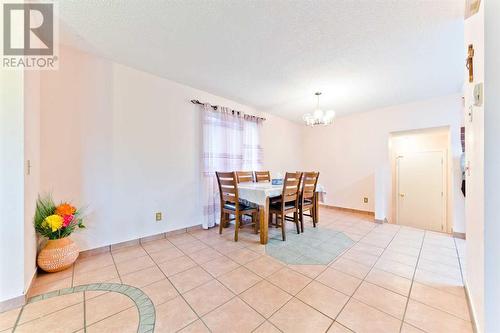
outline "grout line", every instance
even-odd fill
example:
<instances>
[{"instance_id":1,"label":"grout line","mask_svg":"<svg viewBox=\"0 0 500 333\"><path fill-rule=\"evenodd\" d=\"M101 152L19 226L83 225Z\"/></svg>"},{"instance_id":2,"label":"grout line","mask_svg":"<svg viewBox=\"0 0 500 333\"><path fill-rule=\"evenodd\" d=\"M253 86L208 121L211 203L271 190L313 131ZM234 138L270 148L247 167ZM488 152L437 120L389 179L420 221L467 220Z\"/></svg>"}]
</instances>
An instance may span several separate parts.
<instances>
[{"instance_id":1,"label":"grout line","mask_svg":"<svg viewBox=\"0 0 500 333\"><path fill-rule=\"evenodd\" d=\"M401 332L403 328L403 324L405 323L405 319L408 306L411 296L411 294L415 277L423 247L427 235L427 231L424 231L424 235L422 239L421 248L420 246L419 254L417 259L417 263L416 263L411 281L410 287L404 311L400 326L400 328L399 332L401 333Z\"/></svg>"},{"instance_id":2,"label":"grout line","mask_svg":"<svg viewBox=\"0 0 500 333\"><path fill-rule=\"evenodd\" d=\"M113 251L111 249L110 251L111 257L116 271L121 284L123 284L121 276L117 266L113 255ZM141 247L142 249L142 246L139 242L139 244ZM145 251L144 248L143 250ZM111 266L110 264L109 266ZM106 267L108 267L107 265Z\"/></svg>"},{"instance_id":3,"label":"grout line","mask_svg":"<svg viewBox=\"0 0 500 333\"><path fill-rule=\"evenodd\" d=\"M83 315L84 329L84 333L88 332L87 331L86 318L86 291L83 291Z\"/></svg>"},{"instance_id":4,"label":"grout line","mask_svg":"<svg viewBox=\"0 0 500 333\"><path fill-rule=\"evenodd\" d=\"M25 305L24 304L21 308L21 309L14 324L12 331L12 333L14 333L16 330L22 314L24 310Z\"/></svg>"}]
</instances>

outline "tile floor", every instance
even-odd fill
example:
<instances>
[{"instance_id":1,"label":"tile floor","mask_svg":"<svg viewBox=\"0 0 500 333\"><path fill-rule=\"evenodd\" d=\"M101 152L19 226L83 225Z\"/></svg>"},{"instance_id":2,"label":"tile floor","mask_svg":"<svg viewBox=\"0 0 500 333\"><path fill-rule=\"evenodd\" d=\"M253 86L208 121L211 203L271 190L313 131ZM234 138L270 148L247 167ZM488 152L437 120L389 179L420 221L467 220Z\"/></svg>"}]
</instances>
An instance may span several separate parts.
<instances>
[{"instance_id":1,"label":"tile floor","mask_svg":"<svg viewBox=\"0 0 500 333\"><path fill-rule=\"evenodd\" d=\"M221 237L216 230L199 230L141 244L117 249L112 252L79 259L73 267L60 273L41 275L35 280L30 297L84 284L119 283L139 288L150 298L155 308L155 332L406 332L472 332L470 319L462 281L462 270L465 242L442 234L386 224L373 224L367 216L322 209L319 228L341 232L353 240L352 245L330 263L323 265L287 264L268 255L250 229L243 229L238 243L232 242L233 228L225 229ZM121 293L102 291L84 291L33 302L23 307L0 314L0 332L137 332L139 323L138 305ZM290 223L289 234L294 232L294 225ZM271 229L269 234L274 235L281 231Z\"/></svg>"}]
</instances>

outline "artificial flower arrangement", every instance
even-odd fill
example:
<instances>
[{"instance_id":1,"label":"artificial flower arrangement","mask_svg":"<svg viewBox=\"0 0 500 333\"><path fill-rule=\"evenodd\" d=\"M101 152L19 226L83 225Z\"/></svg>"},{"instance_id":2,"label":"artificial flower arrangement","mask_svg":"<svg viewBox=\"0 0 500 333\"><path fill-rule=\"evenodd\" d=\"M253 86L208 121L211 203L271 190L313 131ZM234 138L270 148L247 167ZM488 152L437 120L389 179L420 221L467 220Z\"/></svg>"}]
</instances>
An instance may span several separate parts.
<instances>
[{"instance_id":1,"label":"artificial flower arrangement","mask_svg":"<svg viewBox=\"0 0 500 333\"><path fill-rule=\"evenodd\" d=\"M73 206L68 203L64 202L56 206L51 196L47 196L45 197L39 197L37 201L34 222L36 231L42 236L50 240L59 239L69 236L76 228L85 228L81 212Z\"/></svg>"},{"instance_id":2,"label":"artificial flower arrangement","mask_svg":"<svg viewBox=\"0 0 500 333\"><path fill-rule=\"evenodd\" d=\"M82 212L70 204L65 202L56 205L51 196L44 196L37 199L34 221L35 231L42 236L48 239L44 247L38 255L37 263L40 268L48 272L55 272L63 270L71 266L77 258L79 254L79 250L75 243L68 237L77 229L84 228Z\"/></svg>"}]
</instances>

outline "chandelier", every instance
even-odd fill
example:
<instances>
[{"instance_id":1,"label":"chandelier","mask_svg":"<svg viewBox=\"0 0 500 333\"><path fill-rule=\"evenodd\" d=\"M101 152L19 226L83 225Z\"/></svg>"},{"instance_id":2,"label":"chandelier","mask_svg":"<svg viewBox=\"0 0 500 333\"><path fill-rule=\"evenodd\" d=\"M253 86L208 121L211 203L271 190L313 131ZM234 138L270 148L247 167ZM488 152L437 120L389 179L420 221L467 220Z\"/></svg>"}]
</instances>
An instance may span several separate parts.
<instances>
[{"instance_id":1,"label":"chandelier","mask_svg":"<svg viewBox=\"0 0 500 333\"><path fill-rule=\"evenodd\" d=\"M324 111L319 108L319 99L322 92L316 92L315 94L317 97L317 104L316 108L312 113L308 113L303 116L303 119L307 125L312 127L318 125L328 125L333 124L335 116L335 112L332 110Z\"/></svg>"}]
</instances>

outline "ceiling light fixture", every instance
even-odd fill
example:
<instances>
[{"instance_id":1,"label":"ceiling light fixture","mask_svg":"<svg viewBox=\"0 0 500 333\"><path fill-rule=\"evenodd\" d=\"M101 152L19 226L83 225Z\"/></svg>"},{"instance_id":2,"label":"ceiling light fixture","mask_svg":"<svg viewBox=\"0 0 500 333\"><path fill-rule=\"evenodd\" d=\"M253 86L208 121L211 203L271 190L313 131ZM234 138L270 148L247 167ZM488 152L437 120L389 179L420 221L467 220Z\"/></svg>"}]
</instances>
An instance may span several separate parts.
<instances>
[{"instance_id":1,"label":"ceiling light fixture","mask_svg":"<svg viewBox=\"0 0 500 333\"><path fill-rule=\"evenodd\" d=\"M335 112L332 110L324 111L319 108L319 99L322 92L316 92L315 94L317 97L317 104L316 108L312 113L308 113L303 116L303 120L305 121L307 125L312 127L318 125L328 125L333 124L335 116Z\"/></svg>"}]
</instances>

